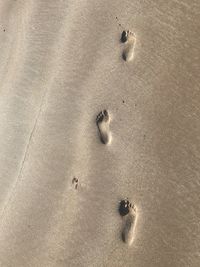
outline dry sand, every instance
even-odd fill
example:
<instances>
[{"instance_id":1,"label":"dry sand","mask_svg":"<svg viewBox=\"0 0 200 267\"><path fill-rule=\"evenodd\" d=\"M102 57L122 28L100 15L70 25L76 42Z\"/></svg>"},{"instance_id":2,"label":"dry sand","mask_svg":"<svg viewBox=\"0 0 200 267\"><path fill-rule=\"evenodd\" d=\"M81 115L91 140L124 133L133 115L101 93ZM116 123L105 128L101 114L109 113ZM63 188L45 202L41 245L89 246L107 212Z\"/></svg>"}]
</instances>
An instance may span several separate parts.
<instances>
[{"instance_id":1,"label":"dry sand","mask_svg":"<svg viewBox=\"0 0 200 267\"><path fill-rule=\"evenodd\" d=\"M117 0L98 0L86 1L64 0L0 0L0 213L0 267L61 267L99 267L104 266L127 267L200 267L200 74L200 0L161 1ZM123 220L118 211L119 201L128 197L137 208L137 222L135 226L133 243L130 247L122 241ZM103 110L107 110L110 115L109 131L112 137L110 144L102 144L96 122L96 116ZM120 42L122 30L131 30L136 36L133 61L127 62L121 57L128 44Z\"/></svg>"}]
</instances>

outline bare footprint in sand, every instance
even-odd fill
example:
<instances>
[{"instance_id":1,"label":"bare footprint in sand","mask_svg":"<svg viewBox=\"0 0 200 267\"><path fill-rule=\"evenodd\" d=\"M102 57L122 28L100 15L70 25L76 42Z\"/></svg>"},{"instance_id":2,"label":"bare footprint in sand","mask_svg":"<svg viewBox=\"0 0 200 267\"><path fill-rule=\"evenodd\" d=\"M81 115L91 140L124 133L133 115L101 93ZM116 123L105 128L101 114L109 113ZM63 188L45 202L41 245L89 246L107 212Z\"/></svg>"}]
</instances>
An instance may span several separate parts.
<instances>
[{"instance_id":1,"label":"bare footprint in sand","mask_svg":"<svg viewBox=\"0 0 200 267\"><path fill-rule=\"evenodd\" d=\"M75 189L77 190L78 186L78 178L74 177L72 180L72 184L73 184Z\"/></svg>"},{"instance_id":2,"label":"bare footprint in sand","mask_svg":"<svg viewBox=\"0 0 200 267\"><path fill-rule=\"evenodd\" d=\"M134 33L128 30L129 31L123 31L121 37L121 42L124 43L125 43L125 47L122 54L123 59L128 62L132 60L133 60L134 54L134 50L136 41L136 37Z\"/></svg>"},{"instance_id":3,"label":"bare footprint in sand","mask_svg":"<svg viewBox=\"0 0 200 267\"><path fill-rule=\"evenodd\" d=\"M110 117L107 110L102 110L97 116L96 121L99 132L100 139L103 144L109 144L111 141L111 134L109 126L110 124Z\"/></svg>"},{"instance_id":4,"label":"bare footprint in sand","mask_svg":"<svg viewBox=\"0 0 200 267\"><path fill-rule=\"evenodd\" d=\"M133 242L135 234L136 216L136 208L127 198L126 200L122 200L120 203L119 212L121 216L123 216L124 223L122 233L122 240L130 246Z\"/></svg>"}]
</instances>

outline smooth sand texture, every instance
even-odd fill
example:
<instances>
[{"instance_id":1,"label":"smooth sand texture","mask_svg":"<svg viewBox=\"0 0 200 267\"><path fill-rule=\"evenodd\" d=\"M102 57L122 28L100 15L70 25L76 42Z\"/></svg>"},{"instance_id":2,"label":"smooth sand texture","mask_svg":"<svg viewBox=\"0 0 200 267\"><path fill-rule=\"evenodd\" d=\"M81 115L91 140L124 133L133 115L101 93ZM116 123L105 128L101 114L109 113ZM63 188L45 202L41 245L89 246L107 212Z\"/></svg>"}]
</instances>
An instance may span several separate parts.
<instances>
[{"instance_id":1,"label":"smooth sand texture","mask_svg":"<svg viewBox=\"0 0 200 267\"><path fill-rule=\"evenodd\" d=\"M199 203L200 183L200 65L200 0L167 1L111 0L76 1L72 0L26 0L1 0L0 5L0 211L0 266L11 267L65 267L123 266L130 267L200 267L200 207ZM118 202L128 196L137 206L137 225L132 246L126 246L121 238L122 219L118 211ZM105 109L112 113L110 128L112 134L112 142L108 147L100 142L96 122L97 113ZM137 38L132 62L125 62L122 58L124 43L120 42L122 30L132 30ZM75 176L78 180L78 186L72 183Z\"/></svg>"}]
</instances>

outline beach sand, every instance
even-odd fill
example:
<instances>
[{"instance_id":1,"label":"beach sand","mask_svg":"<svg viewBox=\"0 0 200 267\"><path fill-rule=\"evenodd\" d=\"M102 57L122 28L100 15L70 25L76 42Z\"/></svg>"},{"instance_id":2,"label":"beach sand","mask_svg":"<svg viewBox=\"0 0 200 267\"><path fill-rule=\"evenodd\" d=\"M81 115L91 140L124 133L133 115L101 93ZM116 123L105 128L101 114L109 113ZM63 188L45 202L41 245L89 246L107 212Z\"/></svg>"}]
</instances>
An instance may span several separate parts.
<instances>
[{"instance_id":1,"label":"beach sand","mask_svg":"<svg viewBox=\"0 0 200 267\"><path fill-rule=\"evenodd\" d=\"M0 266L7 267L74 267L180 267L200 267L200 207L199 203L200 183L200 77L199 73L200 67L200 4L198 0L165 1L113 0L94 1L54 0L9 0L0 2L0 205ZM136 208L136 217L133 221L133 240L128 245L123 238L124 227L130 227L127 221L129 214L120 217L119 209L120 201L128 198ZM132 31L134 38L134 44L120 40L123 31ZM105 115L105 110L110 118L101 124L95 120L100 113Z\"/></svg>"}]
</instances>

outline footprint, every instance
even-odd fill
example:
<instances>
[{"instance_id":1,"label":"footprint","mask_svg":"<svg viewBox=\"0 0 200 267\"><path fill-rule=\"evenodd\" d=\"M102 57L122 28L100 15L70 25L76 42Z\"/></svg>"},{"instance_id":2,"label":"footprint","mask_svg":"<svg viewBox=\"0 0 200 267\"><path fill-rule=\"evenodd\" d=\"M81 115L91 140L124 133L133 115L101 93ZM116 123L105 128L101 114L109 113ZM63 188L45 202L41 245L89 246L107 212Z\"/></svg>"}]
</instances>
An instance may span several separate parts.
<instances>
[{"instance_id":1,"label":"footprint","mask_svg":"<svg viewBox=\"0 0 200 267\"><path fill-rule=\"evenodd\" d=\"M135 234L136 216L136 208L127 198L126 200L122 200L120 203L119 212L122 217L123 215L124 224L122 232L122 240L130 246L133 242Z\"/></svg>"},{"instance_id":2,"label":"footprint","mask_svg":"<svg viewBox=\"0 0 200 267\"><path fill-rule=\"evenodd\" d=\"M111 133L109 128L110 122L110 117L107 110L102 110L97 116L96 121L99 132L100 139L103 144L109 144L111 141Z\"/></svg>"},{"instance_id":3,"label":"footprint","mask_svg":"<svg viewBox=\"0 0 200 267\"><path fill-rule=\"evenodd\" d=\"M134 54L134 50L136 42L136 37L134 33L128 30L129 31L123 31L121 37L121 42L124 43L125 43L125 47L122 54L123 59L128 62L132 60L133 60Z\"/></svg>"},{"instance_id":4,"label":"footprint","mask_svg":"<svg viewBox=\"0 0 200 267\"><path fill-rule=\"evenodd\" d=\"M72 184L73 184L75 189L77 190L78 186L78 178L74 177L72 180Z\"/></svg>"}]
</instances>

